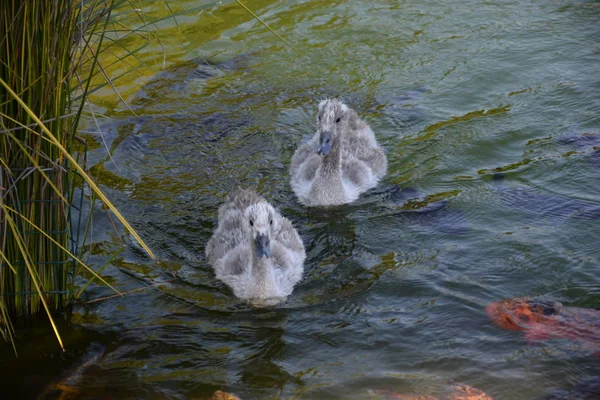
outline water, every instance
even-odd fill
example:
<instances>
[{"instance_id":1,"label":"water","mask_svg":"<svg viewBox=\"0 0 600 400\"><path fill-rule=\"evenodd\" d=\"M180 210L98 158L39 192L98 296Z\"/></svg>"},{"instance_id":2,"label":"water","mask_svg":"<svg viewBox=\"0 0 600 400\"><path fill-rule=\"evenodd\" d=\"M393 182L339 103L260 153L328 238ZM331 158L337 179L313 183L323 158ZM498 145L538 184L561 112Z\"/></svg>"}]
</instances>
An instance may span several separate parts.
<instances>
[{"instance_id":1,"label":"water","mask_svg":"<svg viewBox=\"0 0 600 400\"><path fill-rule=\"evenodd\" d=\"M154 265L128 236L116 235L105 212L96 206L91 262L100 267L125 240L126 248L103 273L122 291L142 289L122 298L76 306L71 324L62 327L68 352L60 355L44 320L22 330L18 362L7 347L2 353L4 388L17 387L31 397L58 380L98 342L106 350L81 376L77 398L207 398L218 388L246 398L375 398L374 390L438 394L448 380L467 383L498 399L535 399L554 389L567 389L600 373L600 359L574 342L555 340L531 344L519 332L504 331L492 324L484 311L486 304L508 297L533 296L558 300L569 306L600 308L600 73L600 3L592 1L400 1L261 1L247 3L306 56L301 58L233 3L202 14L162 22L168 64L161 73L162 53L140 52L140 57L156 71L115 82L138 118L107 92L94 97L97 109L112 119L100 121L117 169L107 156L98 136L84 135L95 143L88 157L109 196L157 254L161 265ZM274 309L254 310L234 298L230 290L216 279L204 256L204 247L215 226L218 205L237 184L258 190L296 224L307 249L305 276L287 302ZM341 96L369 123L386 150L390 171L380 185L351 205L327 209L307 209L297 202L288 183L288 166L295 148L313 133L316 105L323 98ZM105 287L90 287L85 302L112 294ZM144 9L152 15L169 15L161 1ZM178 7L192 7L199 3L185 0Z\"/></svg>"}]
</instances>

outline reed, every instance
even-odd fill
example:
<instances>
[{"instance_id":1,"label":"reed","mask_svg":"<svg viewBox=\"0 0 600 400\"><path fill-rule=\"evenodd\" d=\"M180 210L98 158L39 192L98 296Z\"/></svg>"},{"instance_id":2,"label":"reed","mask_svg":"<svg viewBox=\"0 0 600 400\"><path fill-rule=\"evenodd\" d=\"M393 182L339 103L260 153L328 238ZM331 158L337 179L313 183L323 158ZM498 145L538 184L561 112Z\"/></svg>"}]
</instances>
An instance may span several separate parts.
<instances>
[{"instance_id":1,"label":"reed","mask_svg":"<svg viewBox=\"0 0 600 400\"><path fill-rule=\"evenodd\" d=\"M74 296L73 279L82 268L87 268L97 280L106 282L76 256L78 233L74 224L76 191L85 182L131 233L153 259L152 252L86 173L82 159L82 144L77 142L76 131L88 94L95 88L90 84L98 74L98 57L111 12L120 2L97 0L75 2L71 0L40 1L34 0L5 0L0 3L0 334L13 343L12 317L30 316L44 309L62 348L62 341L52 318L53 311L62 311Z\"/></svg>"}]
</instances>

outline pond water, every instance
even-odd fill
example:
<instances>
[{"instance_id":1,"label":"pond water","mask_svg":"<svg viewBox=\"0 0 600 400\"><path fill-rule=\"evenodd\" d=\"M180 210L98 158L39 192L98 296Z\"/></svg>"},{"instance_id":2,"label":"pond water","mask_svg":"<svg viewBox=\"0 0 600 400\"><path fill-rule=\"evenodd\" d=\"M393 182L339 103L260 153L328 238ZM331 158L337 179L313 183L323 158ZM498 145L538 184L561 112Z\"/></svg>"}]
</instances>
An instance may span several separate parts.
<instances>
[{"instance_id":1,"label":"pond water","mask_svg":"<svg viewBox=\"0 0 600 400\"><path fill-rule=\"evenodd\" d=\"M104 138L115 162L109 159L98 135L82 133L90 141L89 162L109 196L155 252L161 264L153 263L129 236L115 232L105 211L96 205L90 262L99 267L125 242L125 248L102 273L123 292L139 289L125 297L75 306L71 323L61 327L68 351L61 355L44 319L22 330L19 359L4 348L3 388L19 388L26 397L34 397L62 377L76 374L76 398L207 398L219 388L245 398L377 399L376 390L436 395L448 380L467 383L498 399L535 399L554 389L566 389L600 374L600 358L580 343L561 339L529 343L520 332L504 331L489 320L484 307L503 298L527 296L556 300L570 306L600 309L600 4L596 1L420 1L348 0L279 1L255 0L247 4L302 53L301 58L234 3L164 21L159 28L175 39L163 43L168 61L162 71L162 53L139 53L153 71L115 81L137 118L110 94L96 96ZM270 309L251 309L215 278L203 252L215 226L219 203L238 185L258 190L296 225L308 251L304 277L286 303ZM371 126L388 157L390 170L379 186L350 205L325 209L307 208L298 203L290 187L288 169L295 148L314 133L317 102L324 97L342 97ZM88 301L112 294L106 287L92 286L82 300ZM162 1L145 7L148 15L169 15ZM93 360L83 369L72 369L87 356ZM194 7L202 2L181 1L177 8Z\"/></svg>"}]
</instances>

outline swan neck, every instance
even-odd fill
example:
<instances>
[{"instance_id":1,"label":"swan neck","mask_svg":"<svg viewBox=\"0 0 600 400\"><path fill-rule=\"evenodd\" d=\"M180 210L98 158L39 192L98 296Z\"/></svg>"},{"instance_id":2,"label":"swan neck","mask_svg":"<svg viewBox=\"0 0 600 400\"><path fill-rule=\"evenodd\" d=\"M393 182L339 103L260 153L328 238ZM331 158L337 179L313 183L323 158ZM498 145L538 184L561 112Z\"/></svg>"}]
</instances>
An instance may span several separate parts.
<instances>
[{"instance_id":1,"label":"swan neck","mask_svg":"<svg viewBox=\"0 0 600 400\"><path fill-rule=\"evenodd\" d=\"M323 159L323 169L329 172L339 171L341 168L341 150L342 144L341 146L342 139L340 133L333 141L331 149L329 153Z\"/></svg>"},{"instance_id":2,"label":"swan neck","mask_svg":"<svg viewBox=\"0 0 600 400\"><path fill-rule=\"evenodd\" d=\"M265 257L259 257L257 251L254 247L251 241L252 255L252 263L251 267L253 275L264 275L268 269L269 263L269 258Z\"/></svg>"}]
</instances>

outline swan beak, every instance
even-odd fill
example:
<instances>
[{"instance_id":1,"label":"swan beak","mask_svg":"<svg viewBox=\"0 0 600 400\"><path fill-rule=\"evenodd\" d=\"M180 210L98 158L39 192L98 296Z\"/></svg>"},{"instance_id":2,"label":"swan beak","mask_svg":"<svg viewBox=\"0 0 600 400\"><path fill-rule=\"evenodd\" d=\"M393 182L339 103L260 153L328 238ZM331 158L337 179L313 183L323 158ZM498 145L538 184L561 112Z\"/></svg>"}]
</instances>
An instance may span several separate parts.
<instances>
[{"instance_id":1,"label":"swan beak","mask_svg":"<svg viewBox=\"0 0 600 400\"><path fill-rule=\"evenodd\" d=\"M271 253L270 248L270 240L268 236L264 234L258 234L258 235L255 240L257 251L259 257L270 257Z\"/></svg>"},{"instance_id":2,"label":"swan beak","mask_svg":"<svg viewBox=\"0 0 600 400\"><path fill-rule=\"evenodd\" d=\"M320 155L327 155L331 149L332 135L330 131L322 131L321 134L320 139L320 143L317 152Z\"/></svg>"}]
</instances>

